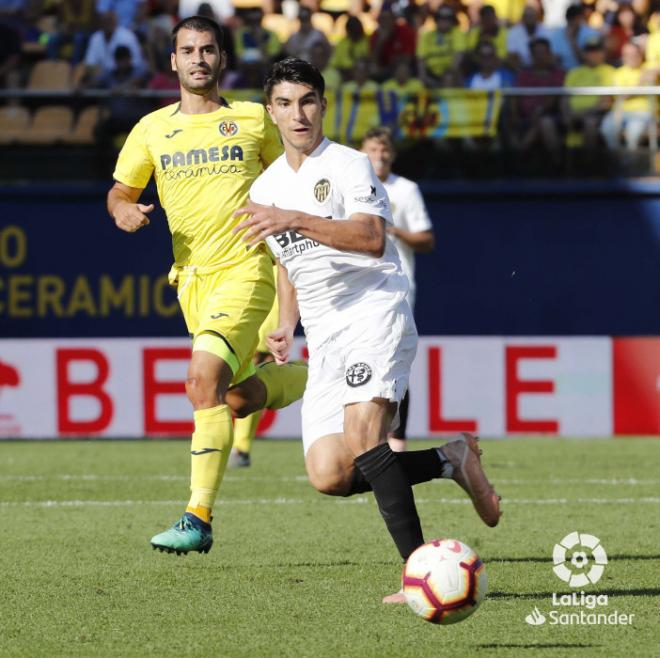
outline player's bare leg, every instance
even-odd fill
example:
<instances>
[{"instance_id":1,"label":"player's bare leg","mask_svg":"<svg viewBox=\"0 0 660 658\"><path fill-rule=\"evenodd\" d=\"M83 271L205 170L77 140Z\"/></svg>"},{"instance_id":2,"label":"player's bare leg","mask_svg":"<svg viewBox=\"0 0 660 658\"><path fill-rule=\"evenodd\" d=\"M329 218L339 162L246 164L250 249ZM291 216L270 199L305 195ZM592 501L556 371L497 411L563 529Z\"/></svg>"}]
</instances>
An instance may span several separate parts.
<instances>
[{"instance_id":1,"label":"player's bare leg","mask_svg":"<svg viewBox=\"0 0 660 658\"><path fill-rule=\"evenodd\" d=\"M228 402L236 412L236 416L234 420L234 442L228 463L228 468L245 468L251 466L251 448L257 432L258 427L262 414L263 406L257 406L255 411L248 414L239 413L228 399ZM274 359L270 353L266 352L257 351L253 360L255 367L267 362L272 362ZM263 393L264 399L263 403L265 404L266 391L264 386Z\"/></svg>"},{"instance_id":2,"label":"player's bare leg","mask_svg":"<svg viewBox=\"0 0 660 658\"><path fill-rule=\"evenodd\" d=\"M261 380L255 375L252 375L239 384L230 388L225 395L225 399L237 418L244 418L251 414L264 408L267 394L265 386Z\"/></svg>"},{"instance_id":3,"label":"player's bare leg","mask_svg":"<svg viewBox=\"0 0 660 658\"><path fill-rule=\"evenodd\" d=\"M353 454L349 448L342 433L323 436L316 440L310 447L305 458L305 463L310 482L318 491L327 495L340 496L348 496L358 492L354 491L356 470ZM405 603L404 594L400 591L384 597L383 603Z\"/></svg>"},{"instance_id":4,"label":"player's bare leg","mask_svg":"<svg viewBox=\"0 0 660 658\"><path fill-rule=\"evenodd\" d=\"M407 448L407 443L406 439L402 439L391 436L388 439L388 443L391 449L395 452L405 452Z\"/></svg>"},{"instance_id":5,"label":"player's bare leg","mask_svg":"<svg viewBox=\"0 0 660 658\"><path fill-rule=\"evenodd\" d=\"M488 481L480 464L477 438L467 434L446 444L440 448L401 454L397 457L406 472L410 485L441 477L453 479L476 501L475 507L484 521L491 526L496 525L500 515L499 506L499 498ZM310 447L306 456L306 468L312 485L319 491L327 495L346 496L367 492L372 490L369 484L355 467L352 453L342 434L334 434L317 439ZM438 458L438 465L420 473L416 468L420 458L427 463ZM403 603L404 599L401 591L384 598L383 603Z\"/></svg>"},{"instance_id":6,"label":"player's bare leg","mask_svg":"<svg viewBox=\"0 0 660 658\"><path fill-rule=\"evenodd\" d=\"M278 365L273 361L267 361L257 368L256 374L252 375L229 389L225 395L226 402L238 418L242 418L266 408L273 409L280 409L301 398L304 391L307 379L307 364L302 361L293 361L289 363Z\"/></svg>"},{"instance_id":7,"label":"player's bare leg","mask_svg":"<svg viewBox=\"0 0 660 658\"><path fill-rule=\"evenodd\" d=\"M305 466L310 482L315 489L321 493L334 496L346 496L351 495L353 478L355 469L354 458L345 441L343 433L337 433L324 436L314 441L305 456Z\"/></svg>"}]
</instances>

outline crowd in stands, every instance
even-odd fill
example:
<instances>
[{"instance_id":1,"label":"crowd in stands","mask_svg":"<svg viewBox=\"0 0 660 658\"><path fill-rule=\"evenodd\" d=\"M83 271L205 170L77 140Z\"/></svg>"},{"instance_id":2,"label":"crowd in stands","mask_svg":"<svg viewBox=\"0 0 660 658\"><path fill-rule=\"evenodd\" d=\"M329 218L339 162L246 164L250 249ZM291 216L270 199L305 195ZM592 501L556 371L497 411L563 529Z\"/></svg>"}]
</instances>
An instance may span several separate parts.
<instances>
[{"instance_id":1,"label":"crowd in stands","mask_svg":"<svg viewBox=\"0 0 660 658\"><path fill-rule=\"evenodd\" d=\"M195 14L212 17L222 25L229 64L221 85L226 89L258 89L271 62L290 54L311 61L323 71L328 89L371 95L382 89L400 96L450 88L492 91L508 87L655 86L660 70L660 0L588 0L574 5L570 0L451 0L376 2L369 4L357 0L272 0L263 3L250 0L165 0L0 0L0 84L6 88L24 88L29 82L29 67L41 59L68 61L72 69L72 88L123 90L141 89L172 90L175 99L178 82L170 67L171 29L179 19ZM537 143L556 159L568 133L576 131L587 148L601 141L612 148L636 148L644 141L653 114L648 96L626 97L620 104L605 96L532 96L510 98L501 119L507 122L506 139L513 148L527 149ZM118 97L111 101L110 120L118 124L113 130L130 125L148 108L144 102Z\"/></svg>"}]
</instances>

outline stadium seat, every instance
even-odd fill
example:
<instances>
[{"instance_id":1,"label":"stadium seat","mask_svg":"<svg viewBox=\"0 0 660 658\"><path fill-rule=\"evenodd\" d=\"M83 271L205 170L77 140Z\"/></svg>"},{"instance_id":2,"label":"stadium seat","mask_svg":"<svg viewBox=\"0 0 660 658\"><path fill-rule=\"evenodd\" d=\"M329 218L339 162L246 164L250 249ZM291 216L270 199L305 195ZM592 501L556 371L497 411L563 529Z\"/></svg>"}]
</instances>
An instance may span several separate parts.
<instances>
[{"instance_id":1,"label":"stadium seat","mask_svg":"<svg viewBox=\"0 0 660 658\"><path fill-rule=\"evenodd\" d=\"M248 9L259 8L263 8L262 3L258 0L232 0L232 4L235 9L243 10Z\"/></svg>"},{"instance_id":2,"label":"stadium seat","mask_svg":"<svg viewBox=\"0 0 660 658\"><path fill-rule=\"evenodd\" d=\"M265 14L262 20L262 26L269 31L274 32L282 43L286 43L294 30L294 21L281 14Z\"/></svg>"},{"instance_id":3,"label":"stadium seat","mask_svg":"<svg viewBox=\"0 0 660 658\"><path fill-rule=\"evenodd\" d=\"M63 60L43 60L36 63L32 69L27 86L27 90L68 91L71 89L71 67L69 63Z\"/></svg>"},{"instance_id":4,"label":"stadium seat","mask_svg":"<svg viewBox=\"0 0 660 658\"><path fill-rule=\"evenodd\" d=\"M343 13L349 13L353 4L356 4L348 0L321 0L320 5L321 11L328 12L332 12L336 14Z\"/></svg>"},{"instance_id":5,"label":"stadium seat","mask_svg":"<svg viewBox=\"0 0 660 658\"><path fill-rule=\"evenodd\" d=\"M311 21L314 28L322 32L329 40L334 30L334 19L329 13L323 12L314 12L311 17Z\"/></svg>"},{"instance_id":6,"label":"stadium seat","mask_svg":"<svg viewBox=\"0 0 660 658\"><path fill-rule=\"evenodd\" d=\"M0 144L8 144L17 141L17 136L22 134L27 131L30 120L30 116L29 112L26 108L19 106L10 106L0 108Z\"/></svg>"},{"instance_id":7,"label":"stadium seat","mask_svg":"<svg viewBox=\"0 0 660 658\"><path fill-rule=\"evenodd\" d=\"M91 144L95 143L95 137L94 132L99 119L99 106L90 106L81 111L76 121L72 132L64 137L64 142L70 144Z\"/></svg>"},{"instance_id":8,"label":"stadium seat","mask_svg":"<svg viewBox=\"0 0 660 658\"><path fill-rule=\"evenodd\" d=\"M53 144L64 141L67 136L71 133L73 122L73 113L70 108L63 106L45 106L36 110L29 128L16 137L18 142L29 144Z\"/></svg>"},{"instance_id":9,"label":"stadium seat","mask_svg":"<svg viewBox=\"0 0 660 658\"><path fill-rule=\"evenodd\" d=\"M72 68L71 75L71 88L76 89L80 86L87 71L87 67L84 62L81 62Z\"/></svg>"}]
</instances>

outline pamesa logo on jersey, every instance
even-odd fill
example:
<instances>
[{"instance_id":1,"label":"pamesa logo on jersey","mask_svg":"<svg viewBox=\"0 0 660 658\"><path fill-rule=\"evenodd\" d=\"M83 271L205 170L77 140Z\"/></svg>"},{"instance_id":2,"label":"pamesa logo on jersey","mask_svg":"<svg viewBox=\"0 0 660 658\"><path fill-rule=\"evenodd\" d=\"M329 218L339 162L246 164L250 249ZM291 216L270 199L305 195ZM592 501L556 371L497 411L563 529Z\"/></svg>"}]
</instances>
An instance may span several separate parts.
<instances>
[{"instance_id":1,"label":"pamesa logo on jersey","mask_svg":"<svg viewBox=\"0 0 660 658\"><path fill-rule=\"evenodd\" d=\"M225 145L221 147L215 146L208 148L200 148L192 149L186 152L182 151L176 151L170 154L160 154L160 162L162 170L179 167L205 164L211 162L240 161L244 160L243 149L238 145Z\"/></svg>"}]
</instances>

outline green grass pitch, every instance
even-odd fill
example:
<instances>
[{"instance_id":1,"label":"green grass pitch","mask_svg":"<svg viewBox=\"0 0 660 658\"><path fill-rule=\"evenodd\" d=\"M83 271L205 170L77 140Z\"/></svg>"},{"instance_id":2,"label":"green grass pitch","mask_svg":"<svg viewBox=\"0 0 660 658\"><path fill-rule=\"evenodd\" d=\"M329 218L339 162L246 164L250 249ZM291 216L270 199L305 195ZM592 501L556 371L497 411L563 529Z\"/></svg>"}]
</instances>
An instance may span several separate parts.
<instances>
[{"instance_id":1,"label":"green grass pitch","mask_svg":"<svg viewBox=\"0 0 660 658\"><path fill-rule=\"evenodd\" d=\"M380 597L398 589L401 565L370 495L348 499L326 497L314 491L306 481L299 442L256 442L251 469L228 471L215 512L215 545L208 555L175 556L152 551L148 538L177 520L187 499L188 449L184 441L0 442L0 506L3 522L0 556L0 656L166 656L358 658L460 657L660 656L658 605L660 598L660 443L654 439L571 440L545 439L484 441L484 464L503 498L504 517L496 530L483 526L461 490L451 481L437 481L415 487L426 538L455 537L474 547L486 563L490 590L487 599L468 621L442 628L420 620L405 606L382 606ZM576 530L598 535L610 558L601 581L584 591L609 594L608 609L635 615L632 626L530 626L523 620L535 607L548 616L552 593L571 590L552 573L552 548L565 534ZM435 445L428 442L413 442L412 449Z\"/></svg>"}]
</instances>

